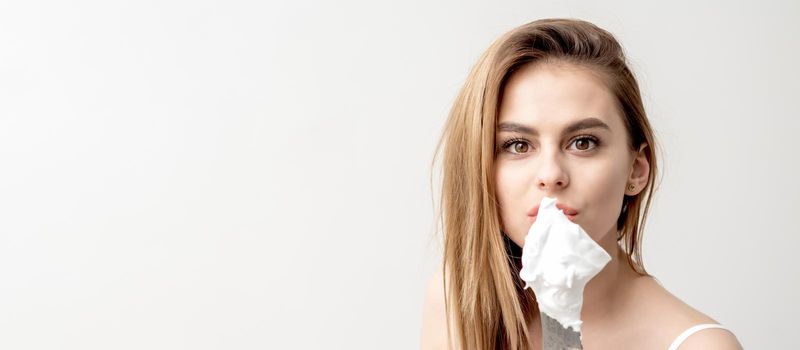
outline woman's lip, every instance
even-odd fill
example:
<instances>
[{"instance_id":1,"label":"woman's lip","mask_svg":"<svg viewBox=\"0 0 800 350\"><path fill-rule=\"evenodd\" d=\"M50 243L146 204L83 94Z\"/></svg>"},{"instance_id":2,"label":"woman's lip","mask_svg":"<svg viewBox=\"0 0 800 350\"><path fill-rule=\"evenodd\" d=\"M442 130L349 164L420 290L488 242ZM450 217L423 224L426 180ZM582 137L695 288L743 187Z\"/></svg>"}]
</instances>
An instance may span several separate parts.
<instances>
[{"instance_id":1,"label":"woman's lip","mask_svg":"<svg viewBox=\"0 0 800 350\"><path fill-rule=\"evenodd\" d=\"M576 209L570 207L564 204L560 203L556 203L556 208L560 209L567 215L573 215L573 216L578 214Z\"/></svg>"},{"instance_id":2,"label":"woman's lip","mask_svg":"<svg viewBox=\"0 0 800 350\"><path fill-rule=\"evenodd\" d=\"M573 215L573 216L578 214L577 210L564 204L560 203L556 203L556 208L561 210L563 211L565 215ZM539 207L539 203L532 208L526 213L530 216L536 216L538 213Z\"/></svg>"},{"instance_id":3,"label":"woman's lip","mask_svg":"<svg viewBox=\"0 0 800 350\"><path fill-rule=\"evenodd\" d=\"M574 222L574 218L578 215L577 214L573 215L565 214L565 215L570 221ZM536 219L537 215L533 215L533 216L530 215L528 216L529 222L533 223Z\"/></svg>"}]
</instances>

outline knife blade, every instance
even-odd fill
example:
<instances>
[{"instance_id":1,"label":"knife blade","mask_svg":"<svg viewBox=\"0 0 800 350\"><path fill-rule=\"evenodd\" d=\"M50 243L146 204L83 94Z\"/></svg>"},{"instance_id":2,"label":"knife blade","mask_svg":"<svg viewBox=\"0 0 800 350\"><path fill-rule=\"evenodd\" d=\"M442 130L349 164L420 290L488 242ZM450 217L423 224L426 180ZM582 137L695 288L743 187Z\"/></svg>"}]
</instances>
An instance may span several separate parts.
<instances>
[{"instance_id":1,"label":"knife blade","mask_svg":"<svg viewBox=\"0 0 800 350\"><path fill-rule=\"evenodd\" d=\"M568 327L566 328L558 321L550 317L545 312L540 312L540 316L542 328L543 340L543 350L568 350L583 349L579 332L574 331L573 329Z\"/></svg>"}]
</instances>

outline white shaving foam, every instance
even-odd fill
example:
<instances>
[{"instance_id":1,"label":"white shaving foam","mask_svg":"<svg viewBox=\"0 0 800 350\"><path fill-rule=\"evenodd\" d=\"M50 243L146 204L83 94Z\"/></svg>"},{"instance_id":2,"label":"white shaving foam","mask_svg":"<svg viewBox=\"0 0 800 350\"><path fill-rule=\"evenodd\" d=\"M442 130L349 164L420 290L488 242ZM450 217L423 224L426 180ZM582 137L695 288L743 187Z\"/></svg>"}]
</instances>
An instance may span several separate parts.
<instances>
[{"instance_id":1,"label":"white shaving foam","mask_svg":"<svg viewBox=\"0 0 800 350\"><path fill-rule=\"evenodd\" d=\"M583 301L583 293L586 283L601 271L611 259L610 255L599 245L577 224L569 220L563 212L555 206L556 198L544 197L541 202L537 216L526 237L523 247L521 277L526 282L525 289L530 287L534 290L540 310L566 327L572 327L575 331L580 332L582 322L580 318Z\"/></svg>"}]
</instances>

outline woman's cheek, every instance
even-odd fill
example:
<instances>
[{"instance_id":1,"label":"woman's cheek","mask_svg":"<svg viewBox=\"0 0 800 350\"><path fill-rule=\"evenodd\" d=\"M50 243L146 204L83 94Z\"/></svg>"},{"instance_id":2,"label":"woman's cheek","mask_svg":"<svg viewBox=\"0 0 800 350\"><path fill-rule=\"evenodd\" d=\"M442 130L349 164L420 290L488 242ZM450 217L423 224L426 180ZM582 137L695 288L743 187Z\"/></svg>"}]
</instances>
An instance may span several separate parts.
<instances>
[{"instance_id":1,"label":"woman's cheek","mask_svg":"<svg viewBox=\"0 0 800 350\"><path fill-rule=\"evenodd\" d=\"M584 230L596 241L602 240L608 232L612 224L616 223L616 217L613 212L614 204L617 200L618 193L619 171L609 164L603 163L593 168L591 172L587 172L587 177L583 179L582 184L584 199L587 205L587 216L579 223Z\"/></svg>"}]
</instances>

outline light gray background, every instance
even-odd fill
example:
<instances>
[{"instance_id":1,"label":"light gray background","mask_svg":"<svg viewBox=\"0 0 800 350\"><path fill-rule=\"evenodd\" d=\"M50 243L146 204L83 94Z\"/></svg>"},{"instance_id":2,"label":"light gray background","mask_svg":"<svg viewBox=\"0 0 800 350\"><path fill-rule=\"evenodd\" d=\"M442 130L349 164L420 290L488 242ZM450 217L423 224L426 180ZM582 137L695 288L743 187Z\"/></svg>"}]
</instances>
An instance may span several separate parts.
<instances>
[{"instance_id":1,"label":"light gray background","mask_svg":"<svg viewBox=\"0 0 800 350\"><path fill-rule=\"evenodd\" d=\"M518 25L542 17L579 17L614 32L626 49L643 91L647 110L662 144L663 180L644 236L645 265L677 296L731 328L747 348L797 348L796 317L800 313L797 259L800 233L792 219L798 218L798 106L800 7L796 1L764 2L517 1L381 2L374 1L252 2L217 1L0 1L0 349L416 349L425 282L440 260L439 243L435 238L429 160L452 101L469 68L494 38Z\"/></svg>"}]
</instances>

